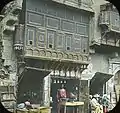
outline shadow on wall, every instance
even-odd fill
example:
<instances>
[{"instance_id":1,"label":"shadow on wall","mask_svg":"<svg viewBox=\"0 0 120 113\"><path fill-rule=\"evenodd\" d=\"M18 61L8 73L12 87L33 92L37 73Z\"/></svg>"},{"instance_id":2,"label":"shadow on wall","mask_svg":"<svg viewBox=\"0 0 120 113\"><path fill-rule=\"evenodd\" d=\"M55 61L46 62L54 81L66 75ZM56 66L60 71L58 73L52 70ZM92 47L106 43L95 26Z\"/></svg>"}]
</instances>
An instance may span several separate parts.
<instances>
[{"instance_id":1,"label":"shadow on wall","mask_svg":"<svg viewBox=\"0 0 120 113\"><path fill-rule=\"evenodd\" d=\"M13 113L9 111L2 105L1 101L0 100L0 113Z\"/></svg>"},{"instance_id":2,"label":"shadow on wall","mask_svg":"<svg viewBox=\"0 0 120 113\"><path fill-rule=\"evenodd\" d=\"M107 113L120 113L120 97L119 100L114 108L110 111Z\"/></svg>"}]
</instances>

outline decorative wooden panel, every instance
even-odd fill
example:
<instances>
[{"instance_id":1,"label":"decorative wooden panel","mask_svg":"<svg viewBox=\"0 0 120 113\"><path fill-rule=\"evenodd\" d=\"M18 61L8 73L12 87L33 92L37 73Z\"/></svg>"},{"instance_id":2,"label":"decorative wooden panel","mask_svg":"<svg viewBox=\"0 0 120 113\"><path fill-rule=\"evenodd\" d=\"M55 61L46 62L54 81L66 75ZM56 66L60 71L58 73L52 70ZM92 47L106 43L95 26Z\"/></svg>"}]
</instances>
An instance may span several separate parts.
<instances>
[{"instance_id":1,"label":"decorative wooden panel","mask_svg":"<svg viewBox=\"0 0 120 113\"><path fill-rule=\"evenodd\" d=\"M65 18L66 13L65 12L65 7L63 6L57 5L56 12L57 10L57 17L61 18Z\"/></svg>"},{"instance_id":2,"label":"decorative wooden panel","mask_svg":"<svg viewBox=\"0 0 120 113\"><path fill-rule=\"evenodd\" d=\"M55 7L56 6L52 6L53 4L50 5L49 3L47 6L48 11L47 9L47 14L54 16L58 15L57 14Z\"/></svg>"},{"instance_id":3,"label":"decorative wooden panel","mask_svg":"<svg viewBox=\"0 0 120 113\"><path fill-rule=\"evenodd\" d=\"M80 35L75 35L74 38L73 42L73 46L71 47L73 47L73 51L77 52L81 52L81 42L82 44L81 40L82 42L81 37Z\"/></svg>"},{"instance_id":4,"label":"decorative wooden panel","mask_svg":"<svg viewBox=\"0 0 120 113\"><path fill-rule=\"evenodd\" d=\"M55 35L55 31L49 30L47 30L47 48L52 49L54 49L54 43Z\"/></svg>"},{"instance_id":5,"label":"decorative wooden panel","mask_svg":"<svg viewBox=\"0 0 120 113\"><path fill-rule=\"evenodd\" d=\"M37 42L37 47L41 48L45 48L46 41L45 38L45 31L40 29L37 29L36 36L37 40L36 44Z\"/></svg>"},{"instance_id":6,"label":"decorative wooden panel","mask_svg":"<svg viewBox=\"0 0 120 113\"><path fill-rule=\"evenodd\" d=\"M88 24L89 22L89 16L88 15L84 13L81 17L81 22L84 23Z\"/></svg>"},{"instance_id":7,"label":"decorative wooden panel","mask_svg":"<svg viewBox=\"0 0 120 113\"><path fill-rule=\"evenodd\" d=\"M56 42L56 49L59 50L63 50L64 42L65 37L63 33L57 33L57 38L55 42Z\"/></svg>"},{"instance_id":8,"label":"decorative wooden panel","mask_svg":"<svg viewBox=\"0 0 120 113\"><path fill-rule=\"evenodd\" d=\"M74 20L74 13L72 9L70 8L66 8L66 19L69 20Z\"/></svg>"},{"instance_id":9,"label":"decorative wooden panel","mask_svg":"<svg viewBox=\"0 0 120 113\"><path fill-rule=\"evenodd\" d=\"M65 31L70 32L74 32L75 24L75 23L68 21L62 21L62 30Z\"/></svg>"},{"instance_id":10,"label":"decorative wooden panel","mask_svg":"<svg viewBox=\"0 0 120 113\"><path fill-rule=\"evenodd\" d=\"M35 35L36 37L35 32L35 28L31 27L28 27L27 30L26 43L26 45L30 46L34 46L35 44Z\"/></svg>"},{"instance_id":11,"label":"decorative wooden panel","mask_svg":"<svg viewBox=\"0 0 120 113\"><path fill-rule=\"evenodd\" d=\"M88 37L85 37L83 35L81 41L82 39L82 53L88 53L88 49L89 45L88 41Z\"/></svg>"},{"instance_id":12,"label":"decorative wooden panel","mask_svg":"<svg viewBox=\"0 0 120 113\"><path fill-rule=\"evenodd\" d=\"M45 26L52 28L59 29L60 24L60 20L52 17L46 17L46 21L47 19L46 23L47 25Z\"/></svg>"},{"instance_id":13,"label":"decorative wooden panel","mask_svg":"<svg viewBox=\"0 0 120 113\"><path fill-rule=\"evenodd\" d=\"M71 45L72 35L70 34L65 34L65 50L67 51L71 51Z\"/></svg>"},{"instance_id":14,"label":"decorative wooden panel","mask_svg":"<svg viewBox=\"0 0 120 113\"><path fill-rule=\"evenodd\" d=\"M37 25L44 26L44 15L35 13L32 13L28 12L27 15L27 19L28 17L27 21L29 24L33 24L39 26Z\"/></svg>"},{"instance_id":15,"label":"decorative wooden panel","mask_svg":"<svg viewBox=\"0 0 120 113\"><path fill-rule=\"evenodd\" d=\"M76 33L79 34L83 35L88 36L89 31L87 30L89 29L88 26L89 25L83 24L76 24Z\"/></svg>"}]
</instances>

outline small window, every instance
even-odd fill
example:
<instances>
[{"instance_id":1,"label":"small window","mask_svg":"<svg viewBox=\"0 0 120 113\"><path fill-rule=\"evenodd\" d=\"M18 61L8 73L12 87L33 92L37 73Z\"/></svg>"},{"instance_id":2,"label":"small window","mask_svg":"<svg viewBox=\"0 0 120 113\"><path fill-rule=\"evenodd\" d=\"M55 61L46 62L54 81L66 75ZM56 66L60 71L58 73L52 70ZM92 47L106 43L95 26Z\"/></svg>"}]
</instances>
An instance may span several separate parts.
<instances>
[{"instance_id":1,"label":"small window","mask_svg":"<svg viewBox=\"0 0 120 113\"><path fill-rule=\"evenodd\" d=\"M49 48L53 48L52 44L49 44Z\"/></svg>"},{"instance_id":2,"label":"small window","mask_svg":"<svg viewBox=\"0 0 120 113\"><path fill-rule=\"evenodd\" d=\"M69 51L71 50L71 43L72 35L66 35L66 50Z\"/></svg>"},{"instance_id":3,"label":"small window","mask_svg":"<svg viewBox=\"0 0 120 113\"><path fill-rule=\"evenodd\" d=\"M67 50L70 50L70 47L67 47Z\"/></svg>"},{"instance_id":4,"label":"small window","mask_svg":"<svg viewBox=\"0 0 120 113\"><path fill-rule=\"evenodd\" d=\"M29 41L29 44L32 45L33 45L33 41Z\"/></svg>"},{"instance_id":5,"label":"small window","mask_svg":"<svg viewBox=\"0 0 120 113\"><path fill-rule=\"evenodd\" d=\"M82 39L81 38L82 42L81 44L82 48L82 53L88 53L88 49L89 45L88 42L88 38L87 38L83 36L81 37Z\"/></svg>"},{"instance_id":6,"label":"small window","mask_svg":"<svg viewBox=\"0 0 120 113\"><path fill-rule=\"evenodd\" d=\"M54 42L55 32L53 31L49 31L48 29L47 38L48 48L52 49L53 47L54 49Z\"/></svg>"},{"instance_id":7,"label":"small window","mask_svg":"<svg viewBox=\"0 0 120 113\"><path fill-rule=\"evenodd\" d=\"M27 37L28 42L28 45L33 45L34 37L34 30L28 29L28 33L27 35L28 39Z\"/></svg>"}]
</instances>

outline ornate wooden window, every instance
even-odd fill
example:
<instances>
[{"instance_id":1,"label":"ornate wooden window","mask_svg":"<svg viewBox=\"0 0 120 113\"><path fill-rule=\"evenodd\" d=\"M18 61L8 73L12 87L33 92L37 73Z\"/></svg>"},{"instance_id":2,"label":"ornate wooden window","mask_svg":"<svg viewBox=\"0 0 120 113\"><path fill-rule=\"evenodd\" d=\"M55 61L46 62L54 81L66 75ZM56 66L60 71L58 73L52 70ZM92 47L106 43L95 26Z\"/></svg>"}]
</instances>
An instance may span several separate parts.
<instances>
[{"instance_id":1,"label":"ornate wooden window","mask_svg":"<svg viewBox=\"0 0 120 113\"><path fill-rule=\"evenodd\" d=\"M65 50L67 51L71 51L71 45L72 35L70 34L65 34Z\"/></svg>"},{"instance_id":2,"label":"ornate wooden window","mask_svg":"<svg viewBox=\"0 0 120 113\"><path fill-rule=\"evenodd\" d=\"M34 45L35 32L34 29L29 29L28 27L27 31L27 35L26 42L27 40L27 45L32 46Z\"/></svg>"},{"instance_id":3,"label":"ornate wooden window","mask_svg":"<svg viewBox=\"0 0 120 113\"><path fill-rule=\"evenodd\" d=\"M34 45L34 46L39 48L56 49L62 51L71 51L76 52L87 51L88 45L89 27L89 16L91 16L87 13L84 13L71 7L66 7L63 5L57 4L56 3L54 7L54 3L50 2L41 1L37 0L38 1L35 0L33 4L32 0L26 3L26 8L27 13L26 17L27 25L24 27L29 26L34 26L26 29L29 29L25 34L27 34L27 44L30 45ZM30 29L33 28L33 27L36 29ZM86 37L88 38L83 38ZM74 1L76 0L72 0ZM86 43L85 41L86 39Z\"/></svg>"},{"instance_id":4,"label":"ornate wooden window","mask_svg":"<svg viewBox=\"0 0 120 113\"><path fill-rule=\"evenodd\" d=\"M63 50L64 40L64 34L62 33L58 33L57 36L56 44L56 48L59 50Z\"/></svg>"},{"instance_id":5,"label":"ornate wooden window","mask_svg":"<svg viewBox=\"0 0 120 113\"><path fill-rule=\"evenodd\" d=\"M82 14L81 17L81 22L84 23L89 24L89 20L90 20L88 15L84 14Z\"/></svg>"},{"instance_id":6,"label":"ornate wooden window","mask_svg":"<svg viewBox=\"0 0 120 113\"><path fill-rule=\"evenodd\" d=\"M81 43L82 49L82 53L88 53L88 49L89 45L88 41L88 37L82 36L81 37L82 43L81 41L82 45Z\"/></svg>"},{"instance_id":7,"label":"ornate wooden window","mask_svg":"<svg viewBox=\"0 0 120 113\"><path fill-rule=\"evenodd\" d=\"M80 35L76 35L74 36L73 47L75 52L81 52L81 42L82 44L81 36Z\"/></svg>"}]
</instances>

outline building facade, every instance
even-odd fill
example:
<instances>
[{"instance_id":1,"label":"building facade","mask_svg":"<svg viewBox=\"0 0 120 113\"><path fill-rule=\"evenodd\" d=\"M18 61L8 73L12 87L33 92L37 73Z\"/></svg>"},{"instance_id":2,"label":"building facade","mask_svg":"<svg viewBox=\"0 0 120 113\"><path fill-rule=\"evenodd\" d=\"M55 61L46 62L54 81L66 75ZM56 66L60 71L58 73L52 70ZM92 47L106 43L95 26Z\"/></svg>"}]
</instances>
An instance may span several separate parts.
<instances>
[{"instance_id":1,"label":"building facade","mask_svg":"<svg viewBox=\"0 0 120 113\"><path fill-rule=\"evenodd\" d=\"M101 93L106 93L109 95L112 102L115 106L116 101L118 101L119 97L119 84L118 80L117 83L115 78L119 79L119 59L120 58L119 53L119 49L120 45L119 40L120 31L119 33L120 19L119 14L116 8L112 4L107 2L103 0L98 2L99 1L94 0L94 4L93 7L95 11L95 18L93 19L95 23L94 24L94 35L92 40L91 38L90 47L91 49L90 54L91 58L91 62L93 66L92 71L94 73L99 72L101 77L101 80L99 84L103 84L103 88L101 88L103 92ZM115 90L118 89L117 91ZM103 80L103 83L102 82Z\"/></svg>"},{"instance_id":2,"label":"building facade","mask_svg":"<svg viewBox=\"0 0 120 113\"><path fill-rule=\"evenodd\" d=\"M5 107L9 109L10 105L12 107L16 102L16 95L17 77L17 58L15 52L13 48L14 39L13 37L15 28L15 24L18 24L19 22L19 14L22 8L22 2L20 1L15 1L7 4L3 9L0 14L0 47L1 52L0 63L1 64L0 67L0 94L1 100Z\"/></svg>"},{"instance_id":3,"label":"building facade","mask_svg":"<svg viewBox=\"0 0 120 113\"><path fill-rule=\"evenodd\" d=\"M78 98L85 102L86 108L88 104L88 94L89 96L88 86L90 87L90 92L91 94L100 93L101 95L105 93L111 96L111 92L116 92L113 90L116 83L118 88L119 81L116 82L116 77L119 77L120 62L119 51L120 44L119 39L119 35L120 31L119 26L120 24L119 15L115 7L109 3L102 0L101 1L95 0L56 0L40 0L42 1L36 0L15 0L5 6L1 13L0 19L1 19L0 23L1 29L0 34L1 46L1 69L0 80L1 93L8 95L9 96L5 98L10 98L10 101L17 100L19 103L21 99L25 102L26 96L30 96L35 103L39 103L48 106L50 103L50 98L52 93L55 94L51 87L53 87L57 89L60 88L60 84L66 84L66 87L77 87L79 92ZM76 82L76 84L70 86L71 80ZM88 84L88 81L90 81L90 86ZM18 97L17 99L14 97ZM41 95L43 96L36 96Z\"/></svg>"},{"instance_id":4,"label":"building facade","mask_svg":"<svg viewBox=\"0 0 120 113\"><path fill-rule=\"evenodd\" d=\"M91 1L85 2L87 1L67 1L69 0L64 1L52 0L48 1L40 0L42 1L36 0L35 1L29 0L23 0L23 1L14 1L10 3L3 9L1 17L1 42L2 52L1 59L3 59L1 69L4 68L8 71L8 77L4 76L7 80L11 82L14 92L18 91L17 92L16 97L17 103L24 101L29 97L33 103L49 106L50 102L50 96L55 97L56 93L50 88L56 88L56 92L61 86L61 84L65 84L67 88L70 84L72 87L77 88L78 100L83 99L88 100L88 94L86 96L82 97L81 89L86 89L78 86L83 86L81 80L81 74L84 69L86 69L89 63L89 37L91 37L90 30L90 20L94 13L91 7L92 3ZM71 80L76 83L72 84L71 85ZM85 103L86 107L88 104L87 100ZM86 92L84 93L89 93L87 89ZM57 85L55 82L53 81L57 81ZM7 95L10 95L9 91ZM23 4L22 5L19 3L20 2Z\"/></svg>"}]
</instances>

